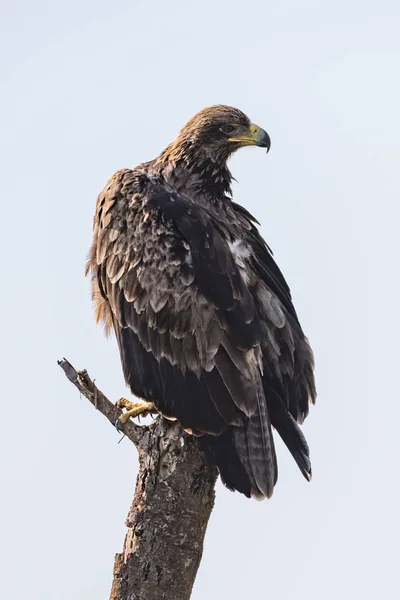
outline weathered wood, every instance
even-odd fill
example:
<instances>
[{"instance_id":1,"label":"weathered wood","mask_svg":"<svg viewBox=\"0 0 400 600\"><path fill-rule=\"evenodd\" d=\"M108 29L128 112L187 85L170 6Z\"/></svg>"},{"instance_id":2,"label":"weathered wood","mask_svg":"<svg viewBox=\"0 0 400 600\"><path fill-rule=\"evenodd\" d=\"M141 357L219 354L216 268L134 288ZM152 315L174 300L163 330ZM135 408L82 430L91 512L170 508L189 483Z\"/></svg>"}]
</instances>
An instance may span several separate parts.
<instances>
[{"instance_id":1,"label":"weathered wood","mask_svg":"<svg viewBox=\"0 0 400 600\"><path fill-rule=\"evenodd\" d=\"M114 427L121 414L124 412L108 399L97 387L94 382L89 376L86 370L76 371L69 361L64 358L58 361L58 363L64 371L67 377L78 389L80 393L92 403L94 407L106 417ZM137 425L129 420L125 425L120 427L120 430L137 446L146 429Z\"/></svg>"},{"instance_id":2,"label":"weathered wood","mask_svg":"<svg viewBox=\"0 0 400 600\"><path fill-rule=\"evenodd\" d=\"M217 471L200 449L196 439L184 432L177 423L159 417L150 425L140 427L130 421L120 428L139 450L139 470L134 498L126 522L128 528L122 553L115 556L114 574L110 600L189 600L202 555L204 537L214 502ZM109 401L93 382L85 371L76 371L69 362L64 359L58 362L70 380L91 403L114 424L122 411Z\"/></svg>"}]
</instances>

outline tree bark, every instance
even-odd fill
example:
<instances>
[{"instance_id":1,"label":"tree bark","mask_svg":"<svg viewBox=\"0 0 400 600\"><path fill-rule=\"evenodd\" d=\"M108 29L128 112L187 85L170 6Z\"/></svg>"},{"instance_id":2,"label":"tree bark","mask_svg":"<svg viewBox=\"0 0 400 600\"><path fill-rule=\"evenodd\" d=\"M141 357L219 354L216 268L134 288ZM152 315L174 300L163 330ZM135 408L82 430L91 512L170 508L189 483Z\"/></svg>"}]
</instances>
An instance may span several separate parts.
<instances>
[{"instance_id":1,"label":"tree bark","mask_svg":"<svg viewBox=\"0 0 400 600\"><path fill-rule=\"evenodd\" d=\"M110 600L189 600L202 555L204 538L208 522L214 503L217 471L201 450L195 438L185 433L178 423L168 421L159 416L150 426L139 426L130 421L120 428L139 450L139 470L134 497L126 522L128 530L125 539L123 552L115 556L114 573ZM76 371L69 362L64 359L58 362L70 380L88 400L114 424L123 412L110 402L89 377L86 371Z\"/></svg>"}]
</instances>

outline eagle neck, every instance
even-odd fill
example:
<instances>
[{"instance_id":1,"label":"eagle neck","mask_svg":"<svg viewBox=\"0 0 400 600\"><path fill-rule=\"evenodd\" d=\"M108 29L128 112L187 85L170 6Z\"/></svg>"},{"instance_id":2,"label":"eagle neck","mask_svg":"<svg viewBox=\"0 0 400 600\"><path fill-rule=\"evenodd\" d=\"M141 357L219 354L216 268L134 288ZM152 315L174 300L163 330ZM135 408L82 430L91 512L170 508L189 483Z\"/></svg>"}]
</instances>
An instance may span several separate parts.
<instances>
[{"instance_id":1,"label":"eagle neck","mask_svg":"<svg viewBox=\"0 0 400 600\"><path fill-rule=\"evenodd\" d=\"M165 162L160 164L160 173L168 184L178 192L183 194L200 202L202 198L207 202L219 202L231 196L231 188L232 176L225 162L216 161L209 157L205 156L200 158L192 159L186 157L175 160Z\"/></svg>"}]
</instances>

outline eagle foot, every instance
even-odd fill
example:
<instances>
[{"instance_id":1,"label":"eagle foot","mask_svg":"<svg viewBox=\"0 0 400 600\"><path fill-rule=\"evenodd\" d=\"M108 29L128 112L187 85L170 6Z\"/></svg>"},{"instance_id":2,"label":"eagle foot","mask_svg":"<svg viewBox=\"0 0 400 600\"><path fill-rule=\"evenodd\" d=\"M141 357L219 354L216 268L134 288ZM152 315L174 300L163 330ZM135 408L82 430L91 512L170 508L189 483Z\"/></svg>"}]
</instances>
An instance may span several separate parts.
<instances>
[{"instance_id":1,"label":"eagle foot","mask_svg":"<svg viewBox=\"0 0 400 600\"><path fill-rule=\"evenodd\" d=\"M118 420L116 424L117 429L119 429L119 426L123 425L132 417L136 417L140 416L144 417L150 414L158 413L153 403L145 401L132 402L124 398L120 398L116 404L117 407L126 409L126 412L121 415Z\"/></svg>"}]
</instances>

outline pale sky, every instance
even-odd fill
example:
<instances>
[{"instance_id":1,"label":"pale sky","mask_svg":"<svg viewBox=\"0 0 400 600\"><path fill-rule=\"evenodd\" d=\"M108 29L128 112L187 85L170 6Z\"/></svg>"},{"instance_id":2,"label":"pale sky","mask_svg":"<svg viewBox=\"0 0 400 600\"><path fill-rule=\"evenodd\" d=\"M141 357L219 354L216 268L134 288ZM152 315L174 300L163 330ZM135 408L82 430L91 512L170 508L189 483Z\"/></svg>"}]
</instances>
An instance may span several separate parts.
<instances>
[{"instance_id":1,"label":"pale sky","mask_svg":"<svg viewBox=\"0 0 400 600\"><path fill-rule=\"evenodd\" d=\"M0 547L1 593L8 600L97 600L109 598L114 555L122 549L125 519L133 493L137 468L136 451L112 429L74 389L55 362L65 355L76 368L86 368L112 400L127 395L114 339L107 342L94 323L84 263L91 240L91 225L97 195L113 171L151 159L171 141L190 116L209 104L226 103L237 107L270 133L271 153L253 147L240 151L230 163L235 178L234 199L253 212L291 287L297 311L315 352L318 401L304 427L312 451L313 481L307 484L283 444L277 441L280 472L273 499L259 503L230 492L218 484L216 505L210 521L203 559L192 598L300 600L395 600L400 597L399 550L399 417L399 298L400 8L398 1L220 0L187 1L87 0L54 1L2 0L0 24L1 67L2 310L2 399Z\"/></svg>"}]
</instances>

